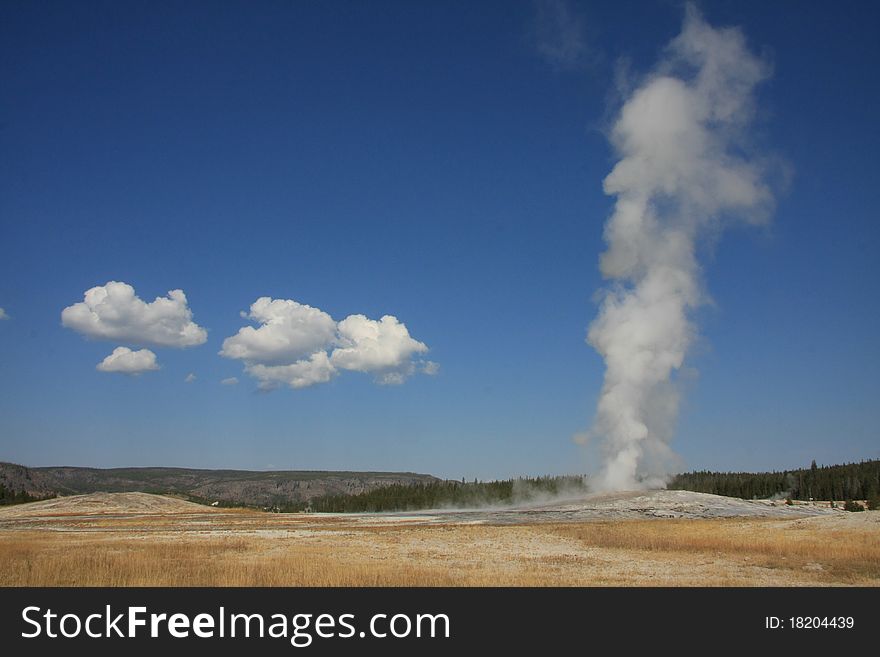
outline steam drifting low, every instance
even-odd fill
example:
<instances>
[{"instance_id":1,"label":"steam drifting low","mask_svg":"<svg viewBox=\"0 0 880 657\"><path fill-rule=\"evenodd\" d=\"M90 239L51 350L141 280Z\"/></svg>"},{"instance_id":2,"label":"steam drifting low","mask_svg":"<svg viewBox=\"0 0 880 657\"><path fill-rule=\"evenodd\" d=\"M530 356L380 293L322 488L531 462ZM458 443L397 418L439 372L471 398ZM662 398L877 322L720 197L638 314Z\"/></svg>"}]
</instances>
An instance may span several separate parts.
<instances>
[{"instance_id":1,"label":"steam drifting low","mask_svg":"<svg viewBox=\"0 0 880 657\"><path fill-rule=\"evenodd\" d=\"M596 483L601 490L620 490L661 485L675 457L669 447L680 404L675 376L696 336L691 312L706 301L696 247L701 236L715 233L734 220L760 225L770 217L774 200L766 182L761 158L749 154L748 130L754 116L754 88L771 74L767 63L750 52L739 29L716 29L706 23L694 6L687 6L682 32L668 45L654 72L626 96L609 136L619 159L604 181L604 192L617 198L604 232L607 248L600 258L600 270L609 283L602 292L599 314L589 327L587 340L605 359L606 371L594 423L585 438L601 440L605 461Z\"/></svg>"}]
</instances>

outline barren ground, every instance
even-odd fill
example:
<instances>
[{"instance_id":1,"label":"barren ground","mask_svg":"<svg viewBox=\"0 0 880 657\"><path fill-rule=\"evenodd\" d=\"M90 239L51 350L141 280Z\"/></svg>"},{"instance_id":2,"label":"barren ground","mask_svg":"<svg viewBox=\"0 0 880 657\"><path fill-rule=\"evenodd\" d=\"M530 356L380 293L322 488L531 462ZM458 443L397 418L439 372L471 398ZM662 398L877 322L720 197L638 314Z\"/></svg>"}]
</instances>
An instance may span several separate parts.
<instances>
[{"instance_id":1,"label":"barren ground","mask_svg":"<svg viewBox=\"0 0 880 657\"><path fill-rule=\"evenodd\" d=\"M880 512L848 513L818 503L787 506L781 502L747 501L682 491L655 491L605 495L512 509L371 514L273 514L242 510L214 509L171 498L139 493L94 494L69 497L0 509L0 585L306 585L328 586L339 585L672 585L697 586L880 585Z\"/></svg>"}]
</instances>

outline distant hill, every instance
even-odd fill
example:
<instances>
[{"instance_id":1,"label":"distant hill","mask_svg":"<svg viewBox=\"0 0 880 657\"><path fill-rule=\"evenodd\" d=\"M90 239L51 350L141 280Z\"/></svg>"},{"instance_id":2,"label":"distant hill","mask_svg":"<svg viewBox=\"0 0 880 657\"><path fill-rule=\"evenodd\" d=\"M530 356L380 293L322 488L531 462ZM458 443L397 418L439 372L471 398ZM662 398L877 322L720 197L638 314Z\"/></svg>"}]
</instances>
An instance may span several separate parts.
<instances>
[{"instance_id":1,"label":"distant hill","mask_svg":"<svg viewBox=\"0 0 880 657\"><path fill-rule=\"evenodd\" d=\"M391 485L431 484L441 480L429 475L405 472L281 471L210 470L160 467L103 469L79 467L41 467L31 468L16 464L0 462L0 487L15 494L20 498L39 499L53 496L99 492L141 492L176 495L207 503L218 502L223 505L241 505L265 507L299 504L315 498L333 495L358 495Z\"/></svg>"}]
</instances>

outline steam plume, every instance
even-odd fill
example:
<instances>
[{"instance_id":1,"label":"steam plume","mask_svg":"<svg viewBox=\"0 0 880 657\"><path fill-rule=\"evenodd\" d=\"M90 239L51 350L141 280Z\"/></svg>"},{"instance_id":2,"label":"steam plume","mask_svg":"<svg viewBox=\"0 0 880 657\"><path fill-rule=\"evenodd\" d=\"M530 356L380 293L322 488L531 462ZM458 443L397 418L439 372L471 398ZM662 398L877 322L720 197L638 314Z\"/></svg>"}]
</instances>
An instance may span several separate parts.
<instances>
[{"instance_id":1,"label":"steam plume","mask_svg":"<svg viewBox=\"0 0 880 657\"><path fill-rule=\"evenodd\" d=\"M587 436L601 439L605 460L597 487L610 491L661 485L674 456L669 447L680 403L675 378L696 335L690 313L705 301L696 247L701 235L716 233L733 219L758 224L770 217L774 198L763 180L760 159L748 157L746 133L754 114L753 91L771 73L767 64L749 51L739 29L716 29L707 24L694 6L687 6L682 32L668 45L655 71L626 98L611 131L611 141L620 158L604 181L604 193L617 197L614 209L604 228L607 250L601 255L600 270L609 283L603 291L599 314L589 327L587 341L605 358L606 372L594 422Z\"/></svg>"}]
</instances>

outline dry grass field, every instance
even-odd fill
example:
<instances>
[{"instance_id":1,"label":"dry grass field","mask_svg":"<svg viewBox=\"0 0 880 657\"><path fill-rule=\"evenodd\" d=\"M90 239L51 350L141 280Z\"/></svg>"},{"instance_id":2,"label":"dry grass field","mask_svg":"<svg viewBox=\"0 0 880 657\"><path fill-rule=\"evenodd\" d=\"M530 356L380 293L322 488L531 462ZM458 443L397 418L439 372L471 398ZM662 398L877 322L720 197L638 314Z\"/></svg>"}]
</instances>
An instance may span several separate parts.
<instances>
[{"instance_id":1,"label":"dry grass field","mask_svg":"<svg viewBox=\"0 0 880 657\"><path fill-rule=\"evenodd\" d=\"M139 493L127 496L83 496L77 504L60 500L0 510L0 586L402 586L715 586L880 585L880 512L840 513L810 517L770 517L606 519L566 522L468 523L384 515L326 516L216 510Z\"/></svg>"}]
</instances>

